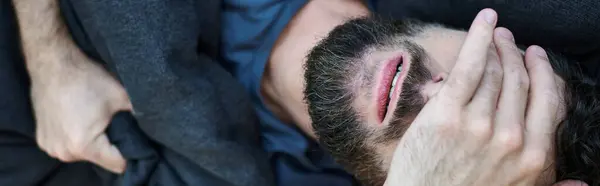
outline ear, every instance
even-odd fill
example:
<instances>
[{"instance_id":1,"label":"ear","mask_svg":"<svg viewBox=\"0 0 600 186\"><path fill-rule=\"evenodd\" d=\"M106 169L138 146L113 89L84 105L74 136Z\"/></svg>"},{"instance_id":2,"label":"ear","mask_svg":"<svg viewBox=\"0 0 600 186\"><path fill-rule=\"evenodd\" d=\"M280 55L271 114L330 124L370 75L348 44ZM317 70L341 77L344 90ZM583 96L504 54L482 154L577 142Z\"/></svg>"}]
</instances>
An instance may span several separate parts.
<instances>
[{"instance_id":1,"label":"ear","mask_svg":"<svg viewBox=\"0 0 600 186\"><path fill-rule=\"evenodd\" d=\"M444 80L447 78L448 74L446 73L440 73L432 77L432 79L423 85L421 94L425 97L426 100L432 99L431 98L437 94L442 87L444 83Z\"/></svg>"}]
</instances>

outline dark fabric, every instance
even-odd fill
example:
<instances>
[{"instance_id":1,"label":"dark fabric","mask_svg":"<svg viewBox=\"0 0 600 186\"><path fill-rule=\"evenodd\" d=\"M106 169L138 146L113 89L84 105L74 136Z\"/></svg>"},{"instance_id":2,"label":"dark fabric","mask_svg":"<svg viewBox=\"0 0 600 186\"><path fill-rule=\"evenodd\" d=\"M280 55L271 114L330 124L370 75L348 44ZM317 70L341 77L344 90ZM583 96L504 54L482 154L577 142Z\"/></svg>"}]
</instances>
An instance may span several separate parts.
<instances>
[{"instance_id":1,"label":"dark fabric","mask_svg":"<svg viewBox=\"0 0 600 186\"><path fill-rule=\"evenodd\" d=\"M396 18L414 18L426 21L433 21L464 29L468 29L475 15L483 8L493 8L499 13L498 25L509 29L514 32L515 38L519 44L530 45L538 45L566 55L568 57L582 62L585 71L593 77L600 78L600 0L579 0L575 1L563 0L474 0L470 1L460 0L433 0L413 1L391 0L369 0L374 1L376 12L381 15Z\"/></svg>"},{"instance_id":2,"label":"dark fabric","mask_svg":"<svg viewBox=\"0 0 600 186\"><path fill-rule=\"evenodd\" d=\"M130 113L119 113L113 119L107 131L109 138L119 149L129 162L124 176L117 176L88 163L76 163L66 164L49 157L36 146L34 130L35 125L29 99L29 81L19 49L16 22L9 0L0 0L0 81L1 85L0 98L0 186L48 185L53 186L166 185L273 185L272 176L265 154L261 149L257 127L257 119L243 89L233 78L214 61L217 55L219 34L218 25L219 1L86 1L61 1L61 7L75 40L86 53L102 62L122 80L131 98L136 111L135 119Z\"/></svg>"},{"instance_id":3,"label":"dark fabric","mask_svg":"<svg viewBox=\"0 0 600 186\"><path fill-rule=\"evenodd\" d=\"M121 151L128 160L128 166L122 184L179 185L272 185L272 177L265 154L260 144L256 118L247 95L240 84L215 61L218 55L220 11L221 2L216 0L154 0L136 1L106 0L63 0L63 10L70 8L77 19L67 19L73 31L81 30L83 34L75 34L80 45L89 44L94 47L85 50L96 51L99 60L105 62L107 67L118 76L128 92L135 110L135 120L124 113L121 124L113 123L108 130L111 141L115 141Z\"/></svg>"},{"instance_id":4,"label":"dark fabric","mask_svg":"<svg viewBox=\"0 0 600 186\"><path fill-rule=\"evenodd\" d=\"M247 94L235 80L215 62L218 51L220 1L212 0L127 0L61 0L62 7L77 43L91 56L105 63L106 67L117 74L131 96L136 112L135 119L130 113L121 113L115 117L107 133L128 160L128 166L124 176L118 177L87 163L65 164L49 157L37 148L34 138L34 122L28 97L28 80L19 50L14 16L9 5L10 0L0 0L0 115L0 185L7 186L49 185L53 186L88 185L259 185L273 185L265 153L261 151L251 104L247 100ZM512 29L520 42L537 44L557 48L569 48L565 52L584 61L592 61L597 53L598 29L596 22L598 18L597 1L585 0L574 3L570 1L546 0L544 4L537 1L515 1L508 4L488 5L496 8L500 14L500 24ZM484 1L410 1L380 0L375 7L383 14L391 14L395 17L412 17L435 20L458 27L466 28Z\"/></svg>"}]
</instances>

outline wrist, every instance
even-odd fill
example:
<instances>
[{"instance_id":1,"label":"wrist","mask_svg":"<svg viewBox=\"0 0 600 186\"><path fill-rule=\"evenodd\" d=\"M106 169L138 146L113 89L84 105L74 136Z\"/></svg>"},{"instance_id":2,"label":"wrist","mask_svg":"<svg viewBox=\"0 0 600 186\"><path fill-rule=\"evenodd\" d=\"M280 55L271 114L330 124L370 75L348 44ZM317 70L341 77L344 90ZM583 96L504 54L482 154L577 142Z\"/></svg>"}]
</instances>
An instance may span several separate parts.
<instances>
[{"instance_id":1,"label":"wrist","mask_svg":"<svg viewBox=\"0 0 600 186\"><path fill-rule=\"evenodd\" d=\"M36 55L25 56L27 70L31 80L32 84L39 84L39 83L56 85L59 82L72 81L76 80L80 73L86 69L85 65L82 65L83 61L81 55L73 54L73 52L45 50L47 51L37 50Z\"/></svg>"}]
</instances>

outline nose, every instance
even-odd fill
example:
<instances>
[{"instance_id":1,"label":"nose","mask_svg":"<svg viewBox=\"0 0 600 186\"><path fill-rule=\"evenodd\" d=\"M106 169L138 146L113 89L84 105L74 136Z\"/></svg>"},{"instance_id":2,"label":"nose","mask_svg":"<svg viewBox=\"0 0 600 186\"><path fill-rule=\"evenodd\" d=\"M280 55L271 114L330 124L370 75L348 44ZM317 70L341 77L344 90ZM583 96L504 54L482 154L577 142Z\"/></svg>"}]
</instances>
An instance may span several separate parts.
<instances>
[{"instance_id":1,"label":"nose","mask_svg":"<svg viewBox=\"0 0 600 186\"><path fill-rule=\"evenodd\" d=\"M443 85L444 81L447 77L447 73L440 73L434 76L433 76L431 80L425 83L421 89L421 93L425 100L428 100L437 94Z\"/></svg>"}]
</instances>

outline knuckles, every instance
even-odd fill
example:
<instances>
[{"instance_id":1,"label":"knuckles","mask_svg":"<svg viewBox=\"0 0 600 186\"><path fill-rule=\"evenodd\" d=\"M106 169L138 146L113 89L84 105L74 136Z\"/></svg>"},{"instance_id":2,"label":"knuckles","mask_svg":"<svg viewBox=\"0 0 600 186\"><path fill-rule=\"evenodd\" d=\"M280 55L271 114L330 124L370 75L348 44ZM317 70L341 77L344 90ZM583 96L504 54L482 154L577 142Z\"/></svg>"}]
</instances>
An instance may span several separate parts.
<instances>
[{"instance_id":1,"label":"knuckles","mask_svg":"<svg viewBox=\"0 0 600 186\"><path fill-rule=\"evenodd\" d=\"M528 75L521 73L515 73L517 80L516 84L517 88L520 92L524 92L527 93L529 89L530 84L530 80L528 76Z\"/></svg>"},{"instance_id":2,"label":"knuckles","mask_svg":"<svg viewBox=\"0 0 600 186\"><path fill-rule=\"evenodd\" d=\"M530 150L532 151L524 152L522 156L520 164L521 166L521 172L525 174L535 174L539 173L545 169L546 156L547 156L546 152L539 150Z\"/></svg>"},{"instance_id":3,"label":"knuckles","mask_svg":"<svg viewBox=\"0 0 600 186\"><path fill-rule=\"evenodd\" d=\"M64 142L57 142L49 141L49 139L44 139L40 137L36 137L37 143L41 150L47 153L51 157L55 158L63 162L72 162L77 160L77 157L81 157L85 154L86 143L82 140L78 138L70 138Z\"/></svg>"},{"instance_id":4,"label":"knuckles","mask_svg":"<svg viewBox=\"0 0 600 186\"><path fill-rule=\"evenodd\" d=\"M498 150L506 154L517 151L522 148L524 143L523 138L523 133L519 128L515 127L514 128L506 129L502 129L498 131L494 134L493 142L497 148L501 148Z\"/></svg>"},{"instance_id":5,"label":"knuckles","mask_svg":"<svg viewBox=\"0 0 600 186\"><path fill-rule=\"evenodd\" d=\"M83 139L78 137L72 137L67 140L66 149L70 154L77 156L81 156L85 153L84 152L86 145Z\"/></svg>"},{"instance_id":6,"label":"knuckles","mask_svg":"<svg viewBox=\"0 0 600 186\"><path fill-rule=\"evenodd\" d=\"M507 79L504 80L508 82L506 83L512 84L509 86L514 86L514 90L521 94L527 94L529 90L530 84L530 79L527 73L524 68L516 67L514 67L510 69L509 68L507 74L506 72Z\"/></svg>"},{"instance_id":7,"label":"knuckles","mask_svg":"<svg viewBox=\"0 0 600 186\"><path fill-rule=\"evenodd\" d=\"M491 137L493 132L491 122L486 120L478 120L480 121L475 121L468 125L466 129L467 129L468 134L474 138L474 140L482 141L488 141Z\"/></svg>"},{"instance_id":8,"label":"knuckles","mask_svg":"<svg viewBox=\"0 0 600 186\"><path fill-rule=\"evenodd\" d=\"M517 46L511 41L504 39L503 39L499 41L501 42L496 42L497 46L507 55L511 55L516 58L518 59L521 58L521 53Z\"/></svg>"},{"instance_id":9,"label":"knuckles","mask_svg":"<svg viewBox=\"0 0 600 186\"><path fill-rule=\"evenodd\" d=\"M487 71L488 75L491 77L492 81L490 81L492 84L497 86L502 84L501 83L503 78L504 72L500 65L492 65L492 67L488 68ZM494 63L496 62L490 61L487 63Z\"/></svg>"},{"instance_id":10,"label":"knuckles","mask_svg":"<svg viewBox=\"0 0 600 186\"><path fill-rule=\"evenodd\" d=\"M454 138L454 136L460 133L463 127L462 125L462 121L460 117L453 116L450 116L446 117L438 117L436 122L435 120L434 122L439 124L437 128L439 134L444 137L447 138Z\"/></svg>"},{"instance_id":11,"label":"knuckles","mask_svg":"<svg viewBox=\"0 0 600 186\"><path fill-rule=\"evenodd\" d=\"M462 113L457 113L455 114L448 114L447 117L438 117L433 121L439 124L437 128L438 134L445 138L451 139L453 138L460 137L464 139L475 140L487 143L491 139L493 135L493 127L491 119L487 118L480 119L476 119L465 117L461 117Z\"/></svg>"}]
</instances>

